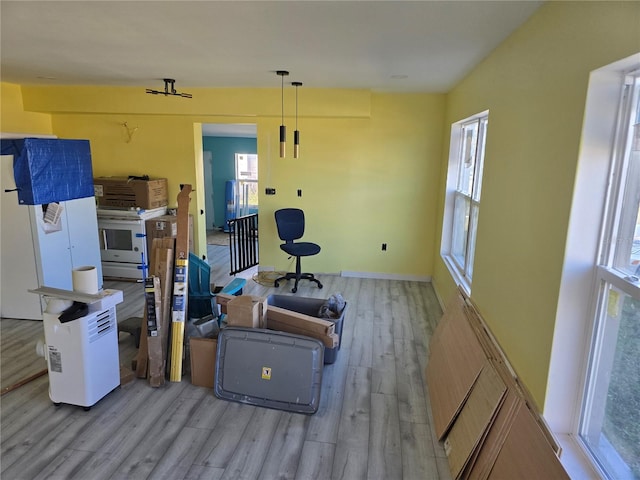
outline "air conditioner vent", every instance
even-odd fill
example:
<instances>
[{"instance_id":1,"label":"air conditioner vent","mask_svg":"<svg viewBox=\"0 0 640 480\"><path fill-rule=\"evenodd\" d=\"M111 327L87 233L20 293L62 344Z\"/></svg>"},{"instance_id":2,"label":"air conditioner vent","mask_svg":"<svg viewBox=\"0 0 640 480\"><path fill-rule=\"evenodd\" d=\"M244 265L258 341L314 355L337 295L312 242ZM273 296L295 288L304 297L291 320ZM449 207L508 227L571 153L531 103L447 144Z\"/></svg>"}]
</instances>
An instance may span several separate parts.
<instances>
[{"instance_id":1,"label":"air conditioner vent","mask_svg":"<svg viewBox=\"0 0 640 480\"><path fill-rule=\"evenodd\" d=\"M92 343L116 328L115 312L114 309L110 309L95 315L91 321L90 319L88 326L89 342Z\"/></svg>"}]
</instances>

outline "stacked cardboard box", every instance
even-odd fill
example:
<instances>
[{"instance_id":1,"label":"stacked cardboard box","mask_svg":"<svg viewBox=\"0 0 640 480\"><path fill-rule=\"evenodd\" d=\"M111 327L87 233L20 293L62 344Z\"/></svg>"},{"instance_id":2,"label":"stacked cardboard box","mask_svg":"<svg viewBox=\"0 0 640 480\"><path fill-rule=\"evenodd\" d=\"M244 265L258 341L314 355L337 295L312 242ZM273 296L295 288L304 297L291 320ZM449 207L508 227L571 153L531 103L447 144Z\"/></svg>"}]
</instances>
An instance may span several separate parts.
<instances>
[{"instance_id":1,"label":"stacked cardboard box","mask_svg":"<svg viewBox=\"0 0 640 480\"><path fill-rule=\"evenodd\" d=\"M166 238L164 237L176 238L177 234L177 216L173 215L161 215L163 216L154 217L145 221L145 227L148 249L151 253L151 246L154 238ZM189 250L193 253L194 247L193 216L189 214Z\"/></svg>"},{"instance_id":2,"label":"stacked cardboard box","mask_svg":"<svg viewBox=\"0 0 640 480\"><path fill-rule=\"evenodd\" d=\"M266 328L315 338L321 341L327 348L332 349L339 346L339 336L335 332L335 323L331 321L322 319L288 309L278 307L269 304L265 298L246 295L235 296L222 294L217 294L216 299L221 308L221 312L227 314L227 325L253 328Z\"/></svg>"},{"instance_id":3,"label":"stacked cardboard box","mask_svg":"<svg viewBox=\"0 0 640 480\"><path fill-rule=\"evenodd\" d=\"M233 296L226 304L227 322L228 326L254 328L265 328L265 313L264 298L248 295L242 295L238 296Z\"/></svg>"},{"instance_id":4,"label":"stacked cardboard box","mask_svg":"<svg viewBox=\"0 0 640 480\"><path fill-rule=\"evenodd\" d=\"M162 207L168 205L168 184L166 178L144 180L140 179L132 179L125 177L100 177L94 179L94 186L95 196L99 206L133 208L152 209Z\"/></svg>"}]
</instances>

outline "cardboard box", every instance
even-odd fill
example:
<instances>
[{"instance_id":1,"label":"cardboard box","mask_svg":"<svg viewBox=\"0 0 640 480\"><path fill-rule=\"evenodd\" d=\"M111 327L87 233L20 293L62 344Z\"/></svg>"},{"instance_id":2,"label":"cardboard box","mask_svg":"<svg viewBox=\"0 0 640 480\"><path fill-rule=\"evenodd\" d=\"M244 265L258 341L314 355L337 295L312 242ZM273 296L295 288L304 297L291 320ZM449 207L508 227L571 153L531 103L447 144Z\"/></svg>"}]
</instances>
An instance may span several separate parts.
<instances>
[{"instance_id":1,"label":"cardboard box","mask_svg":"<svg viewBox=\"0 0 640 480\"><path fill-rule=\"evenodd\" d=\"M217 340L209 338L190 337L189 341L190 351L191 373L191 380L193 385L213 388L214 382L216 358Z\"/></svg>"},{"instance_id":2,"label":"cardboard box","mask_svg":"<svg viewBox=\"0 0 640 480\"><path fill-rule=\"evenodd\" d=\"M230 326L254 328L264 328L265 323L264 314L265 316L264 298L247 295L240 295L233 298L226 304L227 316L227 324Z\"/></svg>"},{"instance_id":3,"label":"cardboard box","mask_svg":"<svg viewBox=\"0 0 640 480\"><path fill-rule=\"evenodd\" d=\"M154 217L145 221L145 229L148 247L148 252L151 252L152 243L154 238L163 238L167 237L176 238L177 232L177 216L173 215L161 215L163 216ZM193 252L194 239L193 230L193 216L189 214L189 250Z\"/></svg>"},{"instance_id":4,"label":"cardboard box","mask_svg":"<svg viewBox=\"0 0 640 480\"><path fill-rule=\"evenodd\" d=\"M129 179L125 177L100 177L94 179L94 190L98 205L102 206L135 208L150 209L162 207L168 205L168 183L166 178L145 180Z\"/></svg>"}]
</instances>

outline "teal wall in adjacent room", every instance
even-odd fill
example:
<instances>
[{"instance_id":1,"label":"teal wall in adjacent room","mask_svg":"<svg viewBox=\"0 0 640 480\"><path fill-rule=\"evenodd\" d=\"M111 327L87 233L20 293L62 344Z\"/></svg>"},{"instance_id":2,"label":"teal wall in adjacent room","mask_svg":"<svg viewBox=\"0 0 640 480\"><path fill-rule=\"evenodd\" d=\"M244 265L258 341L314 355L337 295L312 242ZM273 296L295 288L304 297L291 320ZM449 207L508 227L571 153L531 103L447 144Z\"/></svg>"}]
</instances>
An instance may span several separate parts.
<instances>
[{"instance_id":1,"label":"teal wall in adjacent room","mask_svg":"<svg viewBox=\"0 0 640 480\"><path fill-rule=\"evenodd\" d=\"M223 228L226 208L225 197L225 181L235 179L235 154L240 153L257 154L257 138L235 137L213 137L205 136L203 139L203 151L212 151L212 174L210 179L205 178L205 183L209 182L206 188L213 188L213 195L215 226ZM209 224L206 228L210 228Z\"/></svg>"}]
</instances>

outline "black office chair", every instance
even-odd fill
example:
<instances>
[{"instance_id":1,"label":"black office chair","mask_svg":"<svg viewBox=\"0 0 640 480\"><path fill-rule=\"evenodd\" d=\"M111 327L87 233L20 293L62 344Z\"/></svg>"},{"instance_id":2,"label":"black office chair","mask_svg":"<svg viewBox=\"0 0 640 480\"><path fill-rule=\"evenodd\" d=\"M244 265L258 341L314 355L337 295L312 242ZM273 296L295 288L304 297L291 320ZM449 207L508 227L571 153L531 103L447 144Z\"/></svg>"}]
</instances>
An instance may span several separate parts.
<instances>
[{"instance_id":1,"label":"black office chair","mask_svg":"<svg viewBox=\"0 0 640 480\"><path fill-rule=\"evenodd\" d=\"M291 256L296 256L296 273L291 272L275 280L274 286L278 288L280 280L286 280L295 279L295 284L291 291L297 293L298 282L302 279L310 280L316 283L320 289L324 287L320 281L314 277L313 273L301 273L301 265L300 258L304 256L310 256L318 254L322 248L318 245L310 242L294 242L303 236L305 227L305 220L304 213L301 209L293 208L286 208L275 211L275 219L278 231L279 238L286 243L280 244L280 248Z\"/></svg>"}]
</instances>

